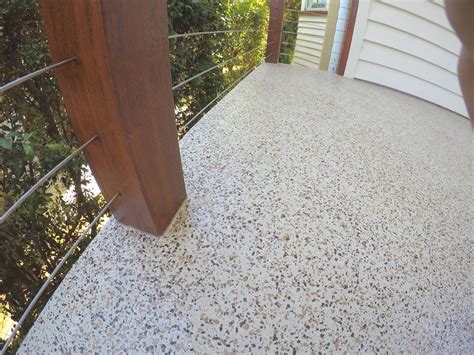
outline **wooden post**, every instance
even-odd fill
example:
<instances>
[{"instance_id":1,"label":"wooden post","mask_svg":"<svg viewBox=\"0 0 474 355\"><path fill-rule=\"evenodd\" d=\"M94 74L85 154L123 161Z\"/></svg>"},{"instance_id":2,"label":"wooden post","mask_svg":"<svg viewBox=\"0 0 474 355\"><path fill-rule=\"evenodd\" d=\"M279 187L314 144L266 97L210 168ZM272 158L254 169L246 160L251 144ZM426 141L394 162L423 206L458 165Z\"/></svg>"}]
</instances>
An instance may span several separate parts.
<instances>
[{"instance_id":1,"label":"wooden post","mask_svg":"<svg viewBox=\"0 0 474 355\"><path fill-rule=\"evenodd\" d=\"M84 152L104 196L109 199L117 192L122 193L112 205L113 214L119 221L146 232L157 235L163 233L186 198L175 120L169 57L166 1L152 0L43 0L43 12L47 36L53 61L57 62L65 58L78 57L78 62L60 68L55 72L78 140L82 142L99 133L99 138Z\"/></svg>"},{"instance_id":2,"label":"wooden post","mask_svg":"<svg viewBox=\"0 0 474 355\"><path fill-rule=\"evenodd\" d=\"M278 63L279 59L280 48L283 25L283 20L285 5L285 0L271 0L270 8L269 29L267 39L267 43L266 56L270 56L266 60L266 62L271 63Z\"/></svg>"}]
</instances>

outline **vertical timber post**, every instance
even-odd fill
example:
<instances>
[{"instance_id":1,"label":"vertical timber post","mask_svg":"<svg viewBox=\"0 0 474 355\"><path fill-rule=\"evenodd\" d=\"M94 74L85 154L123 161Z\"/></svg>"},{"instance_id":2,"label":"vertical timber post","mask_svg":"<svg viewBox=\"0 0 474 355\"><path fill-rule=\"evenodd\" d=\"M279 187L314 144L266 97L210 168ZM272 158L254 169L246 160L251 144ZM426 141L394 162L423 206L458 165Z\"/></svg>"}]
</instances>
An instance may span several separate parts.
<instances>
[{"instance_id":1,"label":"vertical timber post","mask_svg":"<svg viewBox=\"0 0 474 355\"><path fill-rule=\"evenodd\" d=\"M265 62L272 63L278 63L279 59L280 47L282 34L285 3L285 0L271 0L270 7L269 30L267 38L267 43L266 56L268 57Z\"/></svg>"},{"instance_id":2,"label":"vertical timber post","mask_svg":"<svg viewBox=\"0 0 474 355\"><path fill-rule=\"evenodd\" d=\"M182 204L186 196L175 121L168 42L167 3L160 0L42 0L42 7L47 37L51 51L53 62L72 57L79 58L76 63L56 70L59 85L78 140L82 142L97 134L100 138L86 149L85 154L101 190L108 199L120 191L120 196L112 205L112 213L121 222L151 234L159 235L164 232Z\"/></svg>"}]
</instances>

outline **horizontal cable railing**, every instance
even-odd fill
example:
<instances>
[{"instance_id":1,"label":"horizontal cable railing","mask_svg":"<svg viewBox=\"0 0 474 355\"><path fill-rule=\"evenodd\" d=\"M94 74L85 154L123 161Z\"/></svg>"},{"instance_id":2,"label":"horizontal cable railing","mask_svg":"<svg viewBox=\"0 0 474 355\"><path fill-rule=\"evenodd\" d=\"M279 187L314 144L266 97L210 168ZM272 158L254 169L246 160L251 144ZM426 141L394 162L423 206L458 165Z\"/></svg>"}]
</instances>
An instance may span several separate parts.
<instances>
[{"instance_id":1,"label":"horizontal cable railing","mask_svg":"<svg viewBox=\"0 0 474 355\"><path fill-rule=\"evenodd\" d=\"M168 36L169 39L181 38L193 36L206 35L220 34L227 33L237 33L258 32L268 32L265 30L222 30L218 31L213 31L195 32L191 33L175 34Z\"/></svg>"},{"instance_id":2,"label":"horizontal cable railing","mask_svg":"<svg viewBox=\"0 0 474 355\"><path fill-rule=\"evenodd\" d=\"M244 78L260 64L263 62L259 62L256 64L242 75L234 81L205 106L197 113L187 122L186 121L185 127L187 127L198 117L209 107L217 100L221 97L227 92ZM264 60L271 56L269 55L264 58ZM271 44L272 42L268 43Z\"/></svg>"},{"instance_id":3,"label":"horizontal cable railing","mask_svg":"<svg viewBox=\"0 0 474 355\"><path fill-rule=\"evenodd\" d=\"M90 223L82 232L46 279L29 303L22 315L11 331L1 350L1 354L4 355L27 318L35 308L41 297L80 244L90 233L94 226L98 223L114 202L121 195L118 191L103 207ZM49 180L69 163L73 159L83 152L86 148L100 137L96 134L79 147L73 150L70 154L43 176L14 202L0 218L0 224L2 224L16 211L24 204L27 199ZM74 57L48 66L26 75L15 80L0 87L0 95L11 89L27 81L37 77L43 74L72 62L78 62L78 57ZM260 61L247 70L229 85L189 120L185 123L185 127L188 127L214 103L228 92L255 69L261 63ZM171 87L173 91L179 89L184 85L214 70L262 48L262 46L258 46L247 51L240 53L177 84ZM196 36L215 35L229 33L258 33L273 32L268 30L244 30L239 29L235 30L207 31L176 34L169 35L167 39L175 39ZM121 202L126 199L118 200ZM273 43L271 41L267 46ZM270 57L266 56L264 60ZM247 63L244 67L248 67Z\"/></svg>"},{"instance_id":4,"label":"horizontal cable railing","mask_svg":"<svg viewBox=\"0 0 474 355\"><path fill-rule=\"evenodd\" d=\"M0 94L2 94L10 89L11 89L25 82L41 75L49 71L75 61L79 58L74 57L51 65L26 75L8 83L0 87Z\"/></svg>"},{"instance_id":5,"label":"horizontal cable railing","mask_svg":"<svg viewBox=\"0 0 474 355\"><path fill-rule=\"evenodd\" d=\"M40 298L61 268L79 244L87 235L91 229L100 219L118 195L117 193L104 207L82 233L50 275L47 278L42 286L31 301L19 320L15 325L1 350L1 355L5 354L8 348L15 337L18 331ZM20 197L0 218L0 224L3 224L34 192L51 178L74 158L84 151L84 149L100 137L95 135L71 153L45 175L38 180L35 184L24 193ZM0 94L4 94L7 91L29 80L33 79L54 69L76 61L78 60L77 56L69 59L59 62L33 72L10 82L0 87Z\"/></svg>"},{"instance_id":6,"label":"horizontal cable railing","mask_svg":"<svg viewBox=\"0 0 474 355\"><path fill-rule=\"evenodd\" d=\"M80 153L90 144L96 139L100 136L95 135L77 149L75 150L40 179L27 191L0 217L0 224L3 224L14 211L20 207L31 194L32 194L41 186L61 169L71 160Z\"/></svg>"},{"instance_id":7,"label":"horizontal cable railing","mask_svg":"<svg viewBox=\"0 0 474 355\"><path fill-rule=\"evenodd\" d=\"M65 255L52 272L35 295L17 323L13 329L12 332L4 344L1 353L1 355L5 354L10 344L15 337L19 329L38 301L49 285L65 263L75 250L80 243L84 240L93 226L97 224L101 217L106 213L110 206L116 199L121 193L116 193L109 201L101 210L93 220L86 228L79 237L69 249Z\"/></svg>"},{"instance_id":8,"label":"horizontal cable railing","mask_svg":"<svg viewBox=\"0 0 474 355\"><path fill-rule=\"evenodd\" d=\"M185 80L172 87L173 91L192 81L209 72L225 65L226 64L235 60L241 56L248 54L260 48L260 46L259 46L247 51L239 54L216 65L212 67L201 72L200 73Z\"/></svg>"}]
</instances>

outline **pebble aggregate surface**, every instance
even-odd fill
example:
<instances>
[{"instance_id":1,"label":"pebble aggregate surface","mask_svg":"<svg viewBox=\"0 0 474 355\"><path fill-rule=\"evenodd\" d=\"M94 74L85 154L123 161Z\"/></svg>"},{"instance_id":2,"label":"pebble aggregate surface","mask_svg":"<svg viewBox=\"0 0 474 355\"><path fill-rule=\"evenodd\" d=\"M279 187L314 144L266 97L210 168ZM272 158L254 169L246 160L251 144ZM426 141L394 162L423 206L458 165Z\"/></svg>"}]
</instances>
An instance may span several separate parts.
<instances>
[{"instance_id":1,"label":"pebble aggregate surface","mask_svg":"<svg viewBox=\"0 0 474 355\"><path fill-rule=\"evenodd\" d=\"M474 353L472 253L473 241L473 136L468 120L442 108L391 89L314 70L287 65L262 64L193 127L180 142L188 199L163 237L148 235L110 219L73 267L46 306L20 348L19 353L270 353L280 352L305 353L379 352L404 353Z\"/></svg>"}]
</instances>

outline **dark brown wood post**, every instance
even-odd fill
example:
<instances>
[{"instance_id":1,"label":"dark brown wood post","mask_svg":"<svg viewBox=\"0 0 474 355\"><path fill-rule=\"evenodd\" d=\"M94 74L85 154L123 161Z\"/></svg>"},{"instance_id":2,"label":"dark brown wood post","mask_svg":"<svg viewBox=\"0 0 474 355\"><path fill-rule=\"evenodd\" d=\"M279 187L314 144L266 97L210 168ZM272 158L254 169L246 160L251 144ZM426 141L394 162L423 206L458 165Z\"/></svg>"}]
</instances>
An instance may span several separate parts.
<instances>
[{"instance_id":1,"label":"dark brown wood post","mask_svg":"<svg viewBox=\"0 0 474 355\"><path fill-rule=\"evenodd\" d=\"M112 204L113 214L122 222L146 232L158 235L163 233L184 201L186 196L176 129L169 57L166 1L156 0L43 0L43 12L47 36L53 61L57 62L65 58L78 57L77 63L59 68L56 72L60 88L78 140L83 142L98 133L99 138L85 150L86 157L104 195L109 198L119 191L121 196Z\"/></svg>"},{"instance_id":2,"label":"dark brown wood post","mask_svg":"<svg viewBox=\"0 0 474 355\"><path fill-rule=\"evenodd\" d=\"M283 21L285 4L285 0L271 0L270 8L269 29L267 39L267 43L266 56L270 56L266 60L266 62L271 63L278 63L279 59L280 48L283 25Z\"/></svg>"}]
</instances>

